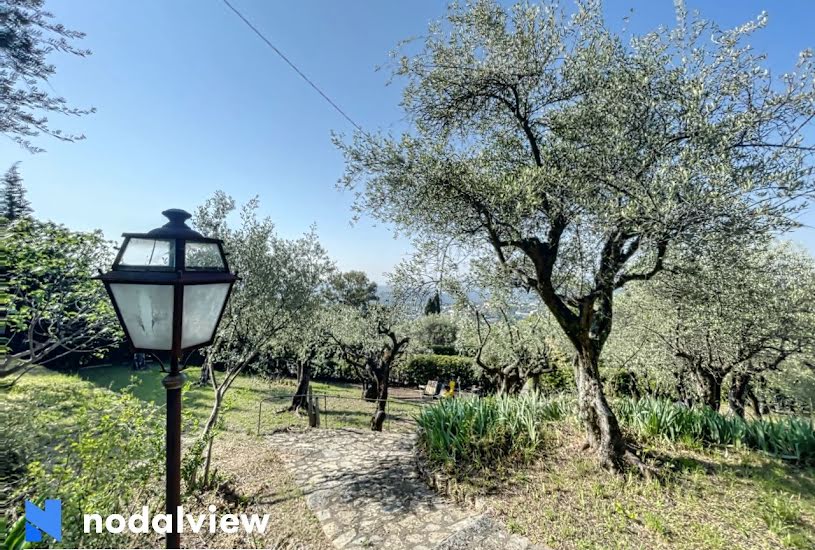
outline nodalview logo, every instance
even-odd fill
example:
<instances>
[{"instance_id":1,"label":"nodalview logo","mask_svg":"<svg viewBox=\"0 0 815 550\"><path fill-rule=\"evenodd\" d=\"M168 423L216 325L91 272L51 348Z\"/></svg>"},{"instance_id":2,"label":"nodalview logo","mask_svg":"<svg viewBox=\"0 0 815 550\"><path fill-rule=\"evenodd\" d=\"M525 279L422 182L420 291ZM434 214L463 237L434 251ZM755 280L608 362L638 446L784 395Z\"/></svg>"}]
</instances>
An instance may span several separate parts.
<instances>
[{"instance_id":1,"label":"nodalview logo","mask_svg":"<svg viewBox=\"0 0 815 550\"><path fill-rule=\"evenodd\" d=\"M62 513L61 501L58 499L47 499L44 504L44 509L39 508L36 504L28 500L25 501L25 542L38 542L42 541L42 534L44 533L54 538L57 542L61 542Z\"/></svg>"},{"instance_id":2,"label":"nodalview logo","mask_svg":"<svg viewBox=\"0 0 815 550\"><path fill-rule=\"evenodd\" d=\"M229 534L236 533L241 529L250 534L254 532L264 534L267 527L269 515L225 514L218 516L214 505L208 506L209 514L195 514L185 513L183 506L178 506L175 514L162 513L151 516L148 506L143 506L141 512L132 515L127 518L119 514L113 514L104 518L99 514L83 514L83 529L85 533L101 533L103 528L107 532L117 534L126 531L135 534L153 532L160 534L193 532L191 533L207 532L214 533L219 530Z\"/></svg>"},{"instance_id":3,"label":"nodalview logo","mask_svg":"<svg viewBox=\"0 0 815 550\"><path fill-rule=\"evenodd\" d=\"M182 506L178 507L175 514L158 514L151 516L148 506L143 506L141 512L128 517L118 514L113 514L103 518L100 514L83 514L83 532L88 533L102 533L103 529L109 533L118 534L127 531L135 534L153 532L160 534L192 532L193 533L221 531L230 534L242 530L249 534L256 532L262 534L266 531L269 515L245 514L229 514L217 515L215 505L208 506L209 514L195 514L185 513ZM25 500L25 542L42 542L43 533L50 536L60 543L62 539L62 508L60 499L47 499L42 509L32 501Z\"/></svg>"}]
</instances>

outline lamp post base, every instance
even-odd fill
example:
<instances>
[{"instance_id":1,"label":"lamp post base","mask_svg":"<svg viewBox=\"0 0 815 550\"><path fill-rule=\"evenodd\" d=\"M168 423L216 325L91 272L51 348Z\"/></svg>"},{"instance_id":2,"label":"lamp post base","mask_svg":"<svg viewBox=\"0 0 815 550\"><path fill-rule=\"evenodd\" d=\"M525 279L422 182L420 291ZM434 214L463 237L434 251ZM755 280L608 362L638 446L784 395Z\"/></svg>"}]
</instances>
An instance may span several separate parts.
<instances>
[{"instance_id":1,"label":"lamp post base","mask_svg":"<svg viewBox=\"0 0 815 550\"><path fill-rule=\"evenodd\" d=\"M166 548L171 549L180 548L180 533L178 532L182 518L176 517L178 508L181 504L181 478L181 392L185 377L178 369L178 359L174 356L171 360L171 371L162 381L166 391L166 511L172 522L170 531L166 536Z\"/></svg>"}]
</instances>

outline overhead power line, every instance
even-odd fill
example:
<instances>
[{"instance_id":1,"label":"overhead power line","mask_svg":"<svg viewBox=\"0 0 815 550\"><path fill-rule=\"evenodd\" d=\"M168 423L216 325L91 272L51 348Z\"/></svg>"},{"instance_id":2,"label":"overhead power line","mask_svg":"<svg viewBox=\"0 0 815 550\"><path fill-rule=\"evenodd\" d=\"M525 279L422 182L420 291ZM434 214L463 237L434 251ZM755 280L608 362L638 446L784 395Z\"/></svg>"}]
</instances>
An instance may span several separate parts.
<instances>
[{"instance_id":1,"label":"overhead power line","mask_svg":"<svg viewBox=\"0 0 815 550\"><path fill-rule=\"evenodd\" d=\"M316 91L339 113L353 126L362 133L362 128L305 74L288 58L257 28L237 9L227 0L222 0L227 7L228 7L260 38L281 58L304 80Z\"/></svg>"}]
</instances>

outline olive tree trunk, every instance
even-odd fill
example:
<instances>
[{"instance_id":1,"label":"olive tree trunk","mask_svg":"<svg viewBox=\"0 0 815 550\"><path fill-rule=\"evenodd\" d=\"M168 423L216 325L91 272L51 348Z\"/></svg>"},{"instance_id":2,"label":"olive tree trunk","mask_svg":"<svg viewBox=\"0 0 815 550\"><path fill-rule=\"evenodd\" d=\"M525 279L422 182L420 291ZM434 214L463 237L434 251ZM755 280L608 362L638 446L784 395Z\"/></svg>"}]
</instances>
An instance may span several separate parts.
<instances>
[{"instance_id":1,"label":"olive tree trunk","mask_svg":"<svg viewBox=\"0 0 815 550\"><path fill-rule=\"evenodd\" d=\"M763 412L769 412L768 406L762 404L756 395L752 388L748 388L747 394L749 398L755 415L759 419L763 419Z\"/></svg>"},{"instance_id":2,"label":"olive tree trunk","mask_svg":"<svg viewBox=\"0 0 815 550\"><path fill-rule=\"evenodd\" d=\"M540 383L540 374L531 374L526 380L520 392L522 394L541 394Z\"/></svg>"},{"instance_id":3,"label":"olive tree trunk","mask_svg":"<svg viewBox=\"0 0 815 550\"><path fill-rule=\"evenodd\" d=\"M378 390L376 397L376 407L373 415L371 419L371 430L376 431L382 431L385 419L386 419L386 409L388 397L388 390L389 368L386 371L377 375L377 381L376 386Z\"/></svg>"},{"instance_id":4,"label":"olive tree trunk","mask_svg":"<svg viewBox=\"0 0 815 550\"><path fill-rule=\"evenodd\" d=\"M745 406L749 391L749 387L752 377L750 373L742 372L744 373L734 373L731 380L730 388L728 394L728 404L731 411L741 418L745 418Z\"/></svg>"},{"instance_id":5,"label":"olive tree trunk","mask_svg":"<svg viewBox=\"0 0 815 550\"><path fill-rule=\"evenodd\" d=\"M210 371L208 367L210 361L205 361L205 365L202 367L199 378L198 383L199 386L206 386L210 385Z\"/></svg>"},{"instance_id":6,"label":"olive tree trunk","mask_svg":"<svg viewBox=\"0 0 815 550\"><path fill-rule=\"evenodd\" d=\"M306 405L312 374L312 365L310 360L298 362L297 381L297 386L290 405L287 410L290 411L296 411Z\"/></svg>"},{"instance_id":7,"label":"olive tree trunk","mask_svg":"<svg viewBox=\"0 0 815 550\"><path fill-rule=\"evenodd\" d=\"M617 420L606 399L600 378L598 365L599 353L587 345L587 349L583 349L578 352L574 368L578 402L578 416L585 429L587 438L585 446L595 454L601 466L613 472L620 472L625 462L635 458L628 450Z\"/></svg>"},{"instance_id":8,"label":"olive tree trunk","mask_svg":"<svg viewBox=\"0 0 815 550\"><path fill-rule=\"evenodd\" d=\"M363 380L362 398L369 402L373 402L377 399L380 392L379 389L379 384L375 376L369 376Z\"/></svg>"},{"instance_id":9,"label":"olive tree trunk","mask_svg":"<svg viewBox=\"0 0 815 550\"><path fill-rule=\"evenodd\" d=\"M719 411L720 409L722 394L722 377L703 367L698 367L693 370L696 379L699 396L702 403L715 411Z\"/></svg>"}]
</instances>

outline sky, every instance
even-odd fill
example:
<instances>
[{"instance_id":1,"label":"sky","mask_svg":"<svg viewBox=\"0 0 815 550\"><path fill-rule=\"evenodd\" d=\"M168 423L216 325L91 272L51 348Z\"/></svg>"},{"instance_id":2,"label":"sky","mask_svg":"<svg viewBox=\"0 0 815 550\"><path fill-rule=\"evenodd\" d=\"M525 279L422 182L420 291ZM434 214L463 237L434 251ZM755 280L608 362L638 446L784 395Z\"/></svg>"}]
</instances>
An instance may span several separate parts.
<instances>
[{"instance_id":1,"label":"sky","mask_svg":"<svg viewBox=\"0 0 815 550\"><path fill-rule=\"evenodd\" d=\"M77 107L96 107L97 113L81 118L52 118L55 127L86 134L87 140L66 144L44 136L34 142L47 152L32 155L6 139L0 145L0 170L18 161L35 214L79 230L102 229L107 237L116 240L123 231L145 231L164 223L160 211L177 207L192 211L220 188L242 203L258 195L261 214L271 216L282 236L296 237L315 223L322 242L342 270L362 269L379 282L412 247L405 239L395 239L391 229L366 218L352 225L352 196L335 188L343 169L343 158L330 141L331 131L350 135L354 128L260 40L221 0L47 0L46 6L65 26L87 33L81 45L94 53L86 58L55 54L51 59L58 69L49 87ZM429 23L444 16L444 1L314 0L303 2L288 1L230 0L276 46L366 130L399 131L405 128L400 103L402 82L390 83L388 70L377 71L400 40L423 35ZM752 45L768 54L770 67L778 74L792 67L801 49L815 46L815 1L726 0L692 1L687 4L724 27L737 26L767 10L770 27L756 35ZM605 3L606 18L617 29L630 14L629 29L640 33L675 22L672 0L612 0ZM808 213L801 219L807 226L792 237L815 253L815 214Z\"/></svg>"}]
</instances>

